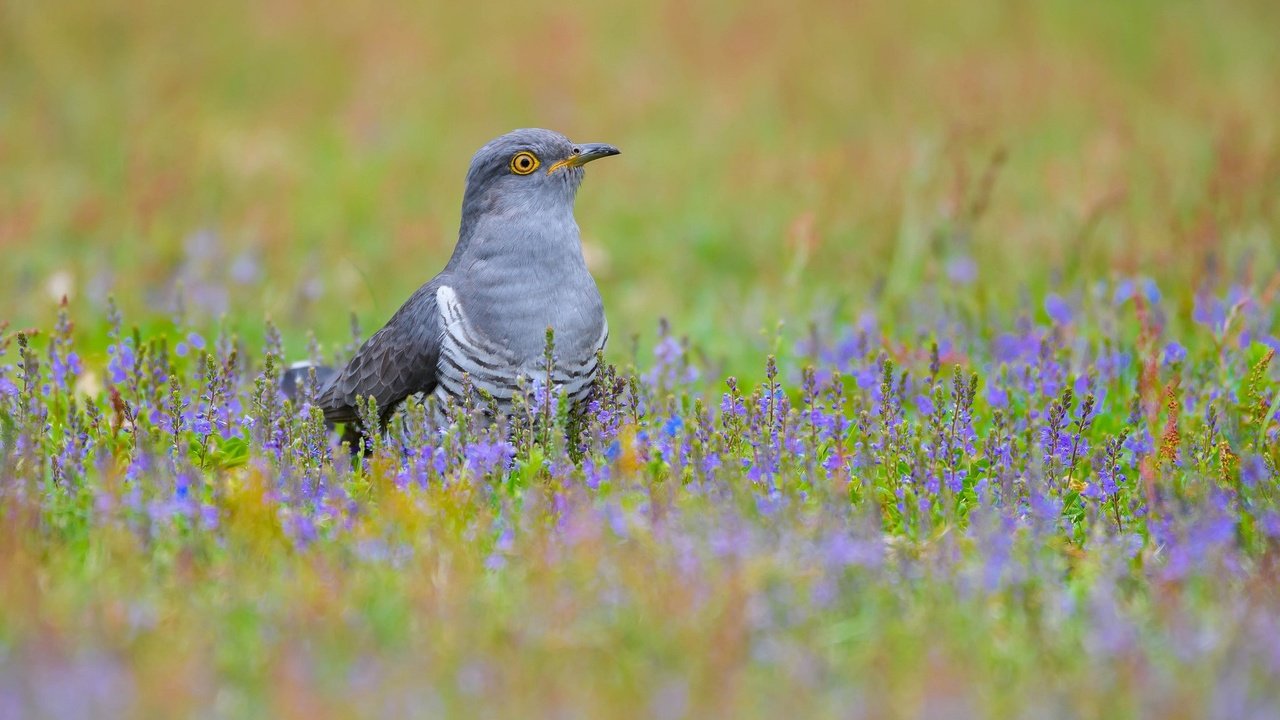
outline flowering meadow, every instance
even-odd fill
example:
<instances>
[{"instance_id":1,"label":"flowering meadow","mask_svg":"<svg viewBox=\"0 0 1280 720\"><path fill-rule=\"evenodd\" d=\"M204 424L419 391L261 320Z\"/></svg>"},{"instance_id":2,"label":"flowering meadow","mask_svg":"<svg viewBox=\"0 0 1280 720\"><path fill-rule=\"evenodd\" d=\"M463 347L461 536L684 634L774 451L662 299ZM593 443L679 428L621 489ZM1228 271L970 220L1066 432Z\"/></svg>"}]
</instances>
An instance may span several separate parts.
<instances>
[{"instance_id":1,"label":"flowering meadow","mask_svg":"<svg viewBox=\"0 0 1280 720\"><path fill-rule=\"evenodd\" d=\"M1280 709L1280 392L1275 285L1194 298L1196 325L1180 338L1165 329L1171 302L1154 282L1137 278L1054 295L1004 327L941 309L914 327L885 331L869 313L852 327L819 328L777 357L761 357L760 382L705 378L682 340L663 327L651 358L601 376L588 411L571 417L551 388L536 388L509 424L487 422L484 399L448 410L447 423L412 401L354 456L303 397L294 405L276 387L286 352L271 327L261 348L227 336L142 337L112 311L108 353L97 369L78 355L70 307L48 334L5 333L0 366L0 716L13 717L142 715L684 717L1082 716L1273 717Z\"/></svg>"},{"instance_id":2,"label":"flowering meadow","mask_svg":"<svg viewBox=\"0 0 1280 720\"><path fill-rule=\"evenodd\" d=\"M1280 710L1280 6L1273 0L891 0L524 1L503 3L96 0L0 0L0 720L83 718L1059 718L1278 718ZM532 385L510 422L491 422L486 397L445 409L409 402L353 449L310 403L315 383L286 398L279 379L297 361L340 364L451 256L467 163L483 142L518 127L545 127L623 152L590 168L576 205L585 261L603 296L611 334L590 406L571 412L554 387Z\"/></svg>"}]
</instances>

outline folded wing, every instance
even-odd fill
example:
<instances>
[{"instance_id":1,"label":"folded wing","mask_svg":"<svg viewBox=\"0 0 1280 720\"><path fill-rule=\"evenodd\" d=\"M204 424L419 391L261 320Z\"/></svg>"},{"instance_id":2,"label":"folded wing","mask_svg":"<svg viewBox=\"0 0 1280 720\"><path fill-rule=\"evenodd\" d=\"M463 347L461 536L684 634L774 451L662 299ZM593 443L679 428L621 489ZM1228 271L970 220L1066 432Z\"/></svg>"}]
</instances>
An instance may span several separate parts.
<instances>
[{"instance_id":1,"label":"folded wing","mask_svg":"<svg viewBox=\"0 0 1280 720\"><path fill-rule=\"evenodd\" d=\"M437 366L441 342L441 327L436 306L436 290L443 276L438 276L414 293L386 324L363 344L346 366L324 385L316 402L324 410L326 421L347 423L357 420L357 398L362 396L375 398L380 415L385 420L400 402L412 394L432 392L437 384Z\"/></svg>"}]
</instances>

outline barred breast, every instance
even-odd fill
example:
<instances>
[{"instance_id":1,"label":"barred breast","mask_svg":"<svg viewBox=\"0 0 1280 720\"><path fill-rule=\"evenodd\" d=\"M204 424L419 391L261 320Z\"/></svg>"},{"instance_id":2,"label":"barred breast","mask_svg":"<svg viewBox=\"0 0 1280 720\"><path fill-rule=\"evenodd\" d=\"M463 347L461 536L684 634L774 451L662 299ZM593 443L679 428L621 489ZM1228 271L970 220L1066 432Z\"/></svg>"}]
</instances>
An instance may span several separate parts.
<instances>
[{"instance_id":1,"label":"barred breast","mask_svg":"<svg viewBox=\"0 0 1280 720\"><path fill-rule=\"evenodd\" d=\"M544 357L517 357L510 349L492 341L471 324L453 289L442 285L437 291L437 304L442 330L435 395L441 402L457 402L463 399L466 379L475 391L482 390L494 398L501 413L510 415L513 397L520 391L518 381L523 376L526 390L535 382L548 383ZM602 330L594 345L578 348L556 346L556 358L550 380L557 394L562 390L572 406L580 406L588 398L598 367L598 353L604 349L608 338L608 324L604 321Z\"/></svg>"}]
</instances>

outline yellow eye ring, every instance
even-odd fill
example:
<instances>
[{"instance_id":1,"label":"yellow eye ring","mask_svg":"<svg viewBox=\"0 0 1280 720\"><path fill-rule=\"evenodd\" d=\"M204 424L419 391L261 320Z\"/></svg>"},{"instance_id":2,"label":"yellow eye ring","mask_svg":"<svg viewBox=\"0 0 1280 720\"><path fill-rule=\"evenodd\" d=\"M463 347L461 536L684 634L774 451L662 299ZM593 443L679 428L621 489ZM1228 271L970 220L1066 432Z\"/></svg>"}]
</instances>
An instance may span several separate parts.
<instances>
[{"instance_id":1,"label":"yellow eye ring","mask_svg":"<svg viewBox=\"0 0 1280 720\"><path fill-rule=\"evenodd\" d=\"M531 152L523 151L514 155L509 163L509 167L512 173L519 175L528 175L537 170L540 165L540 160Z\"/></svg>"}]
</instances>

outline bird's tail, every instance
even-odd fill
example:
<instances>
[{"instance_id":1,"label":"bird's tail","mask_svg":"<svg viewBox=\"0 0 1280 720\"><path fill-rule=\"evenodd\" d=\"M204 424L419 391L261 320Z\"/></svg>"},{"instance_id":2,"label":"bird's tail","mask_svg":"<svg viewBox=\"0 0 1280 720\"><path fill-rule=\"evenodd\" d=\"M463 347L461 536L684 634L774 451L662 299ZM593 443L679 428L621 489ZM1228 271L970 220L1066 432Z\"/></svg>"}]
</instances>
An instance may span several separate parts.
<instances>
[{"instance_id":1,"label":"bird's tail","mask_svg":"<svg viewBox=\"0 0 1280 720\"><path fill-rule=\"evenodd\" d=\"M299 398L313 398L324 388L337 371L331 367L315 365L306 361L293 363L281 375L281 389L288 398L296 403ZM312 374L313 370L315 379L312 386Z\"/></svg>"}]
</instances>

